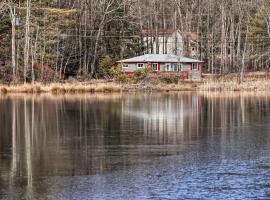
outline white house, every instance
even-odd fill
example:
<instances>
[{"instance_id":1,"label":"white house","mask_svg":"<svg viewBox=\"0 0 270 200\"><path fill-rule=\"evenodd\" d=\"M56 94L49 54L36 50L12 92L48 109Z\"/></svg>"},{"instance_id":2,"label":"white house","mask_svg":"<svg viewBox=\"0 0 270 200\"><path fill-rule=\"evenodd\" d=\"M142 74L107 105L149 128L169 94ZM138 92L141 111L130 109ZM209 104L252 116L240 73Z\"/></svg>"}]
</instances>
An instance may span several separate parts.
<instances>
[{"instance_id":1,"label":"white house","mask_svg":"<svg viewBox=\"0 0 270 200\"><path fill-rule=\"evenodd\" d=\"M183 33L179 30L171 29L165 29L158 30L152 29L150 30L143 30L143 42L146 49L145 52L147 54L169 54L181 56L186 55L195 58L197 57L197 34L195 33L189 32Z\"/></svg>"},{"instance_id":2,"label":"white house","mask_svg":"<svg viewBox=\"0 0 270 200\"><path fill-rule=\"evenodd\" d=\"M136 70L143 69L149 67L152 72L159 73L170 73L182 75L188 79L200 78L202 73L202 67L203 63L202 61L186 57L174 55L166 54L146 54L144 55L135 57L123 60L118 61L117 63L122 65L122 71L125 73L129 74L133 74Z\"/></svg>"}]
</instances>

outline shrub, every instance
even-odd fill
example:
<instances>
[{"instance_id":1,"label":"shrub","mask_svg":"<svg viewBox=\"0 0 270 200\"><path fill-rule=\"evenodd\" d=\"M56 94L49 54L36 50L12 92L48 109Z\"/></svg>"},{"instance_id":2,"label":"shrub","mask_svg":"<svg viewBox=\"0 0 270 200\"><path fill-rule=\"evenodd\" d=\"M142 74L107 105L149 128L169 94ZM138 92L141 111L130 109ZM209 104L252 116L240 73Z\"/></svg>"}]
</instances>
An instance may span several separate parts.
<instances>
[{"instance_id":1,"label":"shrub","mask_svg":"<svg viewBox=\"0 0 270 200\"><path fill-rule=\"evenodd\" d=\"M178 84L179 80L179 77L178 77L174 75L175 76L171 75L164 75L159 78L161 82L168 84Z\"/></svg>"},{"instance_id":2,"label":"shrub","mask_svg":"<svg viewBox=\"0 0 270 200\"><path fill-rule=\"evenodd\" d=\"M0 75L0 79L2 79L2 82L6 84L7 84L11 83L13 79L13 75L12 68L10 66L6 66L1 70Z\"/></svg>"},{"instance_id":3,"label":"shrub","mask_svg":"<svg viewBox=\"0 0 270 200\"><path fill-rule=\"evenodd\" d=\"M118 75L118 77L116 79L117 82L122 83L128 83L129 81L128 75L127 75L123 73L123 74Z\"/></svg>"},{"instance_id":4,"label":"shrub","mask_svg":"<svg viewBox=\"0 0 270 200\"><path fill-rule=\"evenodd\" d=\"M7 94L8 92L9 91L5 88L1 88L1 90L0 90L2 94Z\"/></svg>"},{"instance_id":5,"label":"shrub","mask_svg":"<svg viewBox=\"0 0 270 200\"><path fill-rule=\"evenodd\" d=\"M34 80L37 81L41 81L45 83L47 83L55 81L58 79L60 79L59 72L56 75L56 71L54 70L49 66L45 64L35 64L33 70L34 74ZM26 82L30 83L32 80L32 69L31 67L27 70L26 75ZM20 72L22 81L24 79L23 74L23 72Z\"/></svg>"},{"instance_id":6,"label":"shrub","mask_svg":"<svg viewBox=\"0 0 270 200\"><path fill-rule=\"evenodd\" d=\"M111 67L108 72L109 76L112 78L118 77L122 72L122 65L118 64L118 65Z\"/></svg>"},{"instance_id":7,"label":"shrub","mask_svg":"<svg viewBox=\"0 0 270 200\"><path fill-rule=\"evenodd\" d=\"M100 60L98 74L99 77L109 79L117 77L121 74L122 69L122 65L118 64L119 65L115 65L115 63L108 55Z\"/></svg>"},{"instance_id":8,"label":"shrub","mask_svg":"<svg viewBox=\"0 0 270 200\"><path fill-rule=\"evenodd\" d=\"M149 68L145 68L145 69L136 70L134 73L134 75L133 79L135 83L137 83L143 80L148 76L150 71Z\"/></svg>"}]
</instances>

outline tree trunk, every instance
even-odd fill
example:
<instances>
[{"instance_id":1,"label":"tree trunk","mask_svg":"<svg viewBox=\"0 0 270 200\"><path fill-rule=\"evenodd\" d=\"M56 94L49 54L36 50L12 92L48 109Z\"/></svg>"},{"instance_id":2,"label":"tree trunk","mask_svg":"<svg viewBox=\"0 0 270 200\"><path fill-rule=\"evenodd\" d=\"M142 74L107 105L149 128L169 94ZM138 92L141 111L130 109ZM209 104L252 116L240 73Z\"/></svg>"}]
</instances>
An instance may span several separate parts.
<instances>
[{"instance_id":1,"label":"tree trunk","mask_svg":"<svg viewBox=\"0 0 270 200\"><path fill-rule=\"evenodd\" d=\"M29 59L30 43L30 23L31 7L31 0L27 0L27 12L26 16L25 31L25 39L24 56L24 83L26 83L27 73L27 72L29 65Z\"/></svg>"},{"instance_id":2,"label":"tree trunk","mask_svg":"<svg viewBox=\"0 0 270 200\"><path fill-rule=\"evenodd\" d=\"M12 19L11 18L12 30L12 63L13 75L13 79L15 78L16 74L16 12L15 8L10 8L11 15Z\"/></svg>"}]
</instances>

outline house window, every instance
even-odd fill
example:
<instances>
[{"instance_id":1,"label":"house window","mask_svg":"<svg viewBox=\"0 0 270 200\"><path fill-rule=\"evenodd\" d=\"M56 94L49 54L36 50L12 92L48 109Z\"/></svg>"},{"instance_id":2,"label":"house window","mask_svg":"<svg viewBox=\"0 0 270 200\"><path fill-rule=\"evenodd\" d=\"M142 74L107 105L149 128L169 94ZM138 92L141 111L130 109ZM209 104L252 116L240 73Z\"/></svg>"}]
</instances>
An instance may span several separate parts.
<instances>
[{"instance_id":1,"label":"house window","mask_svg":"<svg viewBox=\"0 0 270 200\"><path fill-rule=\"evenodd\" d=\"M158 65L159 64L156 63L152 64L153 71L158 71Z\"/></svg>"},{"instance_id":2,"label":"house window","mask_svg":"<svg viewBox=\"0 0 270 200\"><path fill-rule=\"evenodd\" d=\"M193 63L192 66L193 71L194 70L198 70L198 63Z\"/></svg>"},{"instance_id":3,"label":"house window","mask_svg":"<svg viewBox=\"0 0 270 200\"><path fill-rule=\"evenodd\" d=\"M179 72L180 70L180 65L178 64L174 64L174 70L175 72Z\"/></svg>"},{"instance_id":4,"label":"house window","mask_svg":"<svg viewBox=\"0 0 270 200\"><path fill-rule=\"evenodd\" d=\"M142 63L138 63L137 66L139 68L143 68L144 66L144 64Z\"/></svg>"},{"instance_id":5,"label":"house window","mask_svg":"<svg viewBox=\"0 0 270 200\"><path fill-rule=\"evenodd\" d=\"M172 72L174 71L174 67L173 64L171 64L170 69L171 73Z\"/></svg>"},{"instance_id":6,"label":"house window","mask_svg":"<svg viewBox=\"0 0 270 200\"><path fill-rule=\"evenodd\" d=\"M123 68L129 68L129 65L127 64L123 64Z\"/></svg>"},{"instance_id":7,"label":"house window","mask_svg":"<svg viewBox=\"0 0 270 200\"><path fill-rule=\"evenodd\" d=\"M166 71L170 71L170 65L168 64L166 64Z\"/></svg>"}]
</instances>

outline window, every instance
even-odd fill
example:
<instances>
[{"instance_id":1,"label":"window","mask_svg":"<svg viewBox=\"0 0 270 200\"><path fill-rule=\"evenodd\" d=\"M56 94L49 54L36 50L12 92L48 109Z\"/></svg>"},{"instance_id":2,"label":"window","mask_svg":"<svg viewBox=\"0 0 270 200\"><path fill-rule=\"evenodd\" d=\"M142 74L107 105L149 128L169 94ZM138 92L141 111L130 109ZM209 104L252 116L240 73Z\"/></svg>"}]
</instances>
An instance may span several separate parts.
<instances>
[{"instance_id":1,"label":"window","mask_svg":"<svg viewBox=\"0 0 270 200\"><path fill-rule=\"evenodd\" d=\"M142 63L138 63L137 66L139 68L143 68L144 66L144 64Z\"/></svg>"},{"instance_id":2,"label":"window","mask_svg":"<svg viewBox=\"0 0 270 200\"><path fill-rule=\"evenodd\" d=\"M127 64L123 64L123 68L129 68L129 65Z\"/></svg>"},{"instance_id":3,"label":"window","mask_svg":"<svg viewBox=\"0 0 270 200\"><path fill-rule=\"evenodd\" d=\"M178 65L176 64L174 64L174 72L177 72L178 70Z\"/></svg>"},{"instance_id":4,"label":"window","mask_svg":"<svg viewBox=\"0 0 270 200\"><path fill-rule=\"evenodd\" d=\"M170 71L170 65L168 64L166 64L166 71Z\"/></svg>"},{"instance_id":5,"label":"window","mask_svg":"<svg viewBox=\"0 0 270 200\"><path fill-rule=\"evenodd\" d=\"M173 64L171 64L170 69L171 73L172 72L174 71L174 67Z\"/></svg>"},{"instance_id":6,"label":"window","mask_svg":"<svg viewBox=\"0 0 270 200\"><path fill-rule=\"evenodd\" d=\"M197 63L193 63L192 66L193 71L194 70L198 70L198 64Z\"/></svg>"},{"instance_id":7,"label":"window","mask_svg":"<svg viewBox=\"0 0 270 200\"><path fill-rule=\"evenodd\" d=\"M174 67L173 71L175 72L179 72L181 69L181 65L179 64L174 64L173 67Z\"/></svg>"},{"instance_id":8,"label":"window","mask_svg":"<svg viewBox=\"0 0 270 200\"><path fill-rule=\"evenodd\" d=\"M158 71L158 65L159 64L156 63L152 64L153 71Z\"/></svg>"},{"instance_id":9,"label":"window","mask_svg":"<svg viewBox=\"0 0 270 200\"><path fill-rule=\"evenodd\" d=\"M190 71L190 64L182 64L181 67L181 71Z\"/></svg>"}]
</instances>

